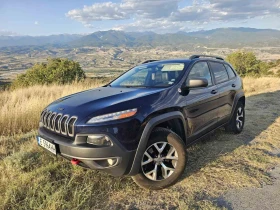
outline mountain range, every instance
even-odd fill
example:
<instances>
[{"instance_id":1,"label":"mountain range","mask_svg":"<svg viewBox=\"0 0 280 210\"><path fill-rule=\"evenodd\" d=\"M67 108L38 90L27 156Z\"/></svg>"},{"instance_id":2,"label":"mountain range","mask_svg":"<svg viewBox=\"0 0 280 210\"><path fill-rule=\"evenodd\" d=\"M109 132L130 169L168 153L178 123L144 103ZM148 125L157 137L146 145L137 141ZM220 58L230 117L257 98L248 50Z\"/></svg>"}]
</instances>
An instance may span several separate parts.
<instances>
[{"instance_id":1,"label":"mountain range","mask_svg":"<svg viewBox=\"0 0 280 210\"><path fill-rule=\"evenodd\" d=\"M276 30L268 29L240 28L220 28L206 31L186 32L169 33L165 34L159 34L152 32L129 32L109 30L110 31L99 31L88 35L66 34L62 35L40 36L0 36L0 47L21 46L42 46L46 45L66 47L82 47L86 46L105 47L115 47L124 46L129 47L148 46L152 47L159 46L196 46L198 45L210 47L242 47L246 46L261 47L265 47L280 46L280 31Z\"/></svg>"},{"instance_id":2,"label":"mountain range","mask_svg":"<svg viewBox=\"0 0 280 210\"><path fill-rule=\"evenodd\" d=\"M75 34L58 34L60 35L40 36L10 36L0 35L0 47L20 46L34 46L53 45L62 45L67 43L71 43L73 41L83 37L83 35Z\"/></svg>"}]
</instances>

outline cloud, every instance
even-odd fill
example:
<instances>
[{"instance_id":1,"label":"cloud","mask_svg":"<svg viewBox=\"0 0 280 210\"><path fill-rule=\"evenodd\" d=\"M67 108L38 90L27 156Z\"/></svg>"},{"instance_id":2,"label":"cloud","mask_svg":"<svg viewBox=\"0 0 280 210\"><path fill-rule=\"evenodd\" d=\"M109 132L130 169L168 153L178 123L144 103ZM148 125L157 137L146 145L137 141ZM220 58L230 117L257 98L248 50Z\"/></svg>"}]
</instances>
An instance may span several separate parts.
<instances>
[{"instance_id":1,"label":"cloud","mask_svg":"<svg viewBox=\"0 0 280 210\"><path fill-rule=\"evenodd\" d=\"M109 20L117 20L128 19L129 17L127 13L121 9L121 5L116 3L108 2L106 3L96 3L91 6L86 6L85 5L83 9L78 9L70 10L66 15L66 16L71 18L72 19L77 20L83 23L87 24L92 21Z\"/></svg>"},{"instance_id":2,"label":"cloud","mask_svg":"<svg viewBox=\"0 0 280 210\"><path fill-rule=\"evenodd\" d=\"M191 6L187 6L179 10L171 15L171 19L174 21L193 21L197 22L210 21L232 21L239 20L244 21L245 19L249 19L257 17L261 17L271 15L280 15L280 8L276 6L280 4L280 0L265 0L267 1L259 0L211 0L207 3L205 2L201 4L194 4Z\"/></svg>"},{"instance_id":3,"label":"cloud","mask_svg":"<svg viewBox=\"0 0 280 210\"><path fill-rule=\"evenodd\" d=\"M148 31L153 31L159 33L166 33L166 32L170 33L180 31L189 31L190 29L189 25L184 22L172 22L168 20L152 20L146 19L144 20L138 20L130 24L118 25L113 28L113 30L135 31L143 31L141 32Z\"/></svg>"},{"instance_id":4,"label":"cloud","mask_svg":"<svg viewBox=\"0 0 280 210\"><path fill-rule=\"evenodd\" d=\"M138 16L142 18L146 18L150 19L153 18L157 18L168 17L172 12L176 11L178 7L178 2L181 0L141 0L143 1L137 0L123 0L122 3L114 3L110 2L102 3L96 3L90 6L84 6L83 9L77 9L71 10L65 15L68 17L75 20L79 21L83 23L88 23L92 21L109 20L118 20L129 19L133 16Z\"/></svg>"},{"instance_id":5,"label":"cloud","mask_svg":"<svg viewBox=\"0 0 280 210\"><path fill-rule=\"evenodd\" d=\"M180 0L133 0L123 0L123 3L120 4L121 8L129 14L131 15L135 14L141 18L152 19L164 18L168 17L171 13L177 11L178 7L178 2L180 2Z\"/></svg>"},{"instance_id":6,"label":"cloud","mask_svg":"<svg viewBox=\"0 0 280 210\"><path fill-rule=\"evenodd\" d=\"M104 20L130 20L132 23L120 25L117 22L114 29L136 31L153 30L151 31L178 30L188 30L190 25L200 24L214 22L245 21L252 18L271 16L280 16L280 0L227 0L193 0L191 5L183 6L178 3L185 3L181 0L123 0L119 3L106 2L104 3L96 3L90 6L85 6L81 9L74 9L69 11L65 16L82 23L87 27L91 27L93 22Z\"/></svg>"},{"instance_id":7,"label":"cloud","mask_svg":"<svg viewBox=\"0 0 280 210\"><path fill-rule=\"evenodd\" d=\"M37 21L34 22L35 25L39 25L39 22Z\"/></svg>"}]
</instances>

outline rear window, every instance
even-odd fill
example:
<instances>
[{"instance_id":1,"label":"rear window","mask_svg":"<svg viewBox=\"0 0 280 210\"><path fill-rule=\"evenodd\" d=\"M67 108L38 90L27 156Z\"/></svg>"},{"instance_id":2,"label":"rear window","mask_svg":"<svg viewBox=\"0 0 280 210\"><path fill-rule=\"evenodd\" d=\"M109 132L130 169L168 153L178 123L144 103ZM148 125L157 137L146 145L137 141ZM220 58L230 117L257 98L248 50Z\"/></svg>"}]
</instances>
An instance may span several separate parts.
<instances>
[{"instance_id":1,"label":"rear window","mask_svg":"<svg viewBox=\"0 0 280 210\"><path fill-rule=\"evenodd\" d=\"M236 75L233 70L230 66L226 64L225 66L230 79L232 79L236 77Z\"/></svg>"},{"instance_id":2,"label":"rear window","mask_svg":"<svg viewBox=\"0 0 280 210\"><path fill-rule=\"evenodd\" d=\"M229 80L229 77L226 69L223 64L215 62L209 62L215 78L217 84L224 82Z\"/></svg>"}]
</instances>

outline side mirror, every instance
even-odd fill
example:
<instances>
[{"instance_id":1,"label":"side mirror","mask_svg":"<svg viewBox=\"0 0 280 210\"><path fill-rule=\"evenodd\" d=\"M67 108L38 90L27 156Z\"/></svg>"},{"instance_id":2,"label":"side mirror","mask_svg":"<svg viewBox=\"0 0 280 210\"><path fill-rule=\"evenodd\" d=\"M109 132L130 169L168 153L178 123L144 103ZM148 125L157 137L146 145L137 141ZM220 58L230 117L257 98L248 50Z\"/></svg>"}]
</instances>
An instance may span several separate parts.
<instances>
[{"instance_id":1,"label":"side mirror","mask_svg":"<svg viewBox=\"0 0 280 210\"><path fill-rule=\"evenodd\" d=\"M208 85L208 80L205 78L193 78L189 80L187 80L186 85L181 88L178 89L179 93L183 94L181 95L185 95L189 94L190 89L194 88L207 87Z\"/></svg>"},{"instance_id":2,"label":"side mirror","mask_svg":"<svg viewBox=\"0 0 280 210\"><path fill-rule=\"evenodd\" d=\"M185 88L189 88L187 89L192 88L207 87L208 85L208 80L204 78L193 78L189 80L188 80Z\"/></svg>"}]
</instances>

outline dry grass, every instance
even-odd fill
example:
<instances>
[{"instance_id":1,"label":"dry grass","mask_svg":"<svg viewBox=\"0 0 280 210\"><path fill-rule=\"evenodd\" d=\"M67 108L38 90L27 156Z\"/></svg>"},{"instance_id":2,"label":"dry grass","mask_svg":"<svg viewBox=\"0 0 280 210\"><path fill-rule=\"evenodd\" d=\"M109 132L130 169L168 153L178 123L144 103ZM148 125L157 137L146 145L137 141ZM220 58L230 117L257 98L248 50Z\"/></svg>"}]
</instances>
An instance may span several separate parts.
<instances>
[{"instance_id":1,"label":"dry grass","mask_svg":"<svg viewBox=\"0 0 280 210\"><path fill-rule=\"evenodd\" d=\"M68 85L35 86L22 89L18 89L11 91L6 91L0 92L0 111L1 115L0 120L0 135L10 135L18 133L24 133L36 128L38 126L38 122L40 114L45 107L50 103L55 100L64 96L88 89L100 86L104 83L104 81L92 80L87 82L75 83Z\"/></svg>"},{"instance_id":2,"label":"dry grass","mask_svg":"<svg viewBox=\"0 0 280 210\"><path fill-rule=\"evenodd\" d=\"M94 80L83 83L76 83L69 85L34 86L27 88L22 89L18 89L11 91L6 91L0 92L0 111L1 115L0 120L0 135L11 135L20 133L24 133L32 130L36 128L38 124L39 118L41 112L48 104L57 99L64 96L81 91L92 88L100 86L105 83L103 81ZM244 78L244 88L247 95L256 94L265 91L272 91L279 87L280 87L280 81L278 78L270 77L266 77L262 78Z\"/></svg>"},{"instance_id":3,"label":"dry grass","mask_svg":"<svg viewBox=\"0 0 280 210\"><path fill-rule=\"evenodd\" d=\"M206 209L227 208L224 204L218 202L218 197L229 189L250 186L260 187L265 183L271 183L272 179L267 172L275 165L280 163L279 158L272 153L280 147L280 108L279 104L280 92L280 79L274 78L261 78L257 79L245 78L244 82L247 98L246 110L247 116L245 129L243 133L239 135L228 134L220 130L202 142L188 149L189 161L183 177L179 183L168 189L156 192L147 191L138 188L129 177L115 178L101 172L86 170L72 166L66 161L61 158L57 159L37 146L35 139L36 132L32 131L24 135L20 134L0 137L0 209L131 209ZM1 109L1 115L9 110L14 117L16 111L20 116L16 124L5 125L4 121L0 121L0 128L3 133L8 134L36 129L40 111L48 102L61 96L94 86L94 84L87 85L79 84L73 86L65 86L39 87L0 93ZM30 119L29 128L25 128L24 119ZM3 115L6 120L13 120L7 115ZM45 98L47 93L47 101L35 102ZM21 112L17 111L19 105ZM57 90L61 90L59 95ZM3 131L2 126L6 126Z\"/></svg>"},{"instance_id":4,"label":"dry grass","mask_svg":"<svg viewBox=\"0 0 280 210\"><path fill-rule=\"evenodd\" d=\"M247 97L248 96L253 95L261 93L275 91L275 90L279 90L280 86L280 79L276 77L263 77L259 78L247 77L243 79L244 89Z\"/></svg>"}]
</instances>

